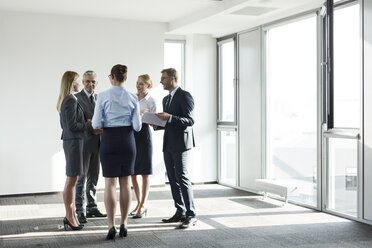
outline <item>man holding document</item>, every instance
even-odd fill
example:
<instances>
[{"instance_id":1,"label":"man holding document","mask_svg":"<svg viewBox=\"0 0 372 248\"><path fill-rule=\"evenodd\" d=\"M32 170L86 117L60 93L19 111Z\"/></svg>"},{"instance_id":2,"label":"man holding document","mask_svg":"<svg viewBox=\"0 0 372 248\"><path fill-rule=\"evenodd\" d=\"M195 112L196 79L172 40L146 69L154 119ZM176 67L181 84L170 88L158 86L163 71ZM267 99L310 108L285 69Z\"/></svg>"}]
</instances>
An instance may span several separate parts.
<instances>
[{"instance_id":1,"label":"man holding document","mask_svg":"<svg viewBox=\"0 0 372 248\"><path fill-rule=\"evenodd\" d=\"M142 122L145 123L150 124L157 127L159 126L160 127L165 127L165 125L167 121L165 120L160 119L157 115L157 114L149 112L144 112L142 115ZM161 128L157 128L159 129Z\"/></svg>"},{"instance_id":2,"label":"man holding document","mask_svg":"<svg viewBox=\"0 0 372 248\"><path fill-rule=\"evenodd\" d=\"M195 146L194 135L192 127L194 123L193 115L194 101L190 93L180 88L177 83L178 79L177 71L172 68L162 70L161 83L164 89L169 91L169 95L164 98L162 102L164 112L155 115L164 122L158 122L157 130L165 128L163 142L163 154L172 194L176 209L176 213L171 218L161 220L166 223L183 221L179 228L187 228L192 225L195 225L197 221L193 199L193 192L191 182L188 177L187 167L191 148Z\"/></svg>"}]
</instances>

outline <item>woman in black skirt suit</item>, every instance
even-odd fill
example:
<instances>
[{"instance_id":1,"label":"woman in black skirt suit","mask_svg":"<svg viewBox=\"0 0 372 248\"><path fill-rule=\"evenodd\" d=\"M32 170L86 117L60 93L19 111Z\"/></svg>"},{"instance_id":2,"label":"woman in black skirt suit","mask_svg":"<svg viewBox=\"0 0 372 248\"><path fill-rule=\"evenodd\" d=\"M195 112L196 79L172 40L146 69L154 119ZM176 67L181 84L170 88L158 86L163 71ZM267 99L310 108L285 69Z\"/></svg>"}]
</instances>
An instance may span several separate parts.
<instances>
[{"instance_id":1,"label":"woman in black skirt suit","mask_svg":"<svg viewBox=\"0 0 372 248\"><path fill-rule=\"evenodd\" d=\"M63 193L63 197L66 213L66 215L63 221L66 230L69 225L72 230L77 230L82 229L83 225L80 225L75 213L75 207L74 198L75 186L79 175L83 175L83 145L84 131L91 130L96 133L92 128L90 120L86 120L82 109L73 93L78 92L79 85L78 80L79 76L78 73L71 71L66 71L63 76L61 81L60 92L57 104L57 109L60 115L60 123L63 131L62 132L63 147L66 161L66 180Z\"/></svg>"},{"instance_id":2,"label":"woman in black skirt suit","mask_svg":"<svg viewBox=\"0 0 372 248\"><path fill-rule=\"evenodd\" d=\"M133 173L136 154L136 149L134 135L133 131L140 131L141 127L140 110L137 96L126 90L122 85L127 78L127 66L118 64L113 67L109 76L112 86L110 89L100 93L98 96L92 121L93 128L103 128L103 133L101 138L100 153L100 157L103 175L105 178L105 185L104 200L107 214L109 231L106 238L114 240L116 232L115 223L116 201L116 182L118 177L120 186L120 204L121 216L119 237L127 237L127 229L126 227L131 198L129 179Z\"/></svg>"},{"instance_id":3,"label":"woman in black skirt suit","mask_svg":"<svg viewBox=\"0 0 372 248\"><path fill-rule=\"evenodd\" d=\"M132 182L137 201L137 205L135 209L129 214L134 216L132 218L141 218L147 214L146 201L148 197L149 191L149 177L152 173L152 138L150 129L148 124L143 123L142 126L141 131L135 134L136 147L137 151L136 160L134 170L134 175L132 175ZM149 94L149 89L152 88L152 82L149 75L145 74L139 76L136 84L137 90L137 94L140 106L140 110L141 114L147 112L156 113L156 105L155 101ZM142 176L142 193L137 179L137 178L137 174Z\"/></svg>"}]
</instances>

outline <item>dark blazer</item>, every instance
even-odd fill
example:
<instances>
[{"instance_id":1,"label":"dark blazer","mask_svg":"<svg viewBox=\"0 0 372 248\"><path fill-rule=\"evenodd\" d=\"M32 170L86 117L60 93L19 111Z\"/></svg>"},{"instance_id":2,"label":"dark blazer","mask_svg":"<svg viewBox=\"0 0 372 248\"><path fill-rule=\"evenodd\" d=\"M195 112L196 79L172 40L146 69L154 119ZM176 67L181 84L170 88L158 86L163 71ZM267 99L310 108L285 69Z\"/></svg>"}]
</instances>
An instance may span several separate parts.
<instances>
[{"instance_id":1,"label":"dark blazer","mask_svg":"<svg viewBox=\"0 0 372 248\"><path fill-rule=\"evenodd\" d=\"M92 119L94 112L94 106L84 91L85 90L83 90L78 93L74 95L78 98L78 102L82 108L86 119ZM87 131L85 132L84 145L84 151L94 152L95 151L99 148L100 140L100 135L93 135L91 131ZM94 98L97 99L97 94L94 94Z\"/></svg>"},{"instance_id":2,"label":"dark blazer","mask_svg":"<svg viewBox=\"0 0 372 248\"><path fill-rule=\"evenodd\" d=\"M190 149L195 146L194 133L192 127L194 123L193 112L194 106L194 102L193 98L190 93L180 88L178 88L173 97L170 104L169 108L165 111L165 106L167 97L163 98L162 105L163 103L163 110L168 113L172 115L171 123L167 122L165 127L163 143L163 151L176 152L183 152Z\"/></svg>"},{"instance_id":3,"label":"dark blazer","mask_svg":"<svg viewBox=\"0 0 372 248\"><path fill-rule=\"evenodd\" d=\"M61 140L80 139L84 139L84 130L91 130L92 128L90 123L86 121L82 108L78 102L76 97L71 94L64 99L61 106L60 118L60 122L62 129L62 133Z\"/></svg>"}]
</instances>

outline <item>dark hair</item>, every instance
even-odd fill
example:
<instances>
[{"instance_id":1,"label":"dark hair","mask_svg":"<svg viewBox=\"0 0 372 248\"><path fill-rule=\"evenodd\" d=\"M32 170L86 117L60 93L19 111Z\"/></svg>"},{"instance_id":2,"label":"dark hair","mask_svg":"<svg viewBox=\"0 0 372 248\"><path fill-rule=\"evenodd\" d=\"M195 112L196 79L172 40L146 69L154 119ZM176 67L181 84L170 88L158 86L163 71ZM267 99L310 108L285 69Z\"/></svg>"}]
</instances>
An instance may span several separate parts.
<instances>
[{"instance_id":1,"label":"dark hair","mask_svg":"<svg viewBox=\"0 0 372 248\"><path fill-rule=\"evenodd\" d=\"M113 66L111 70L111 75L119 82L124 82L127 78L127 66L118 64L114 66Z\"/></svg>"},{"instance_id":2,"label":"dark hair","mask_svg":"<svg viewBox=\"0 0 372 248\"><path fill-rule=\"evenodd\" d=\"M166 68L168 69L164 69L160 72L163 73L165 72L169 77L173 77L175 78L175 82L178 82L178 74L176 70L177 69L171 68Z\"/></svg>"}]
</instances>

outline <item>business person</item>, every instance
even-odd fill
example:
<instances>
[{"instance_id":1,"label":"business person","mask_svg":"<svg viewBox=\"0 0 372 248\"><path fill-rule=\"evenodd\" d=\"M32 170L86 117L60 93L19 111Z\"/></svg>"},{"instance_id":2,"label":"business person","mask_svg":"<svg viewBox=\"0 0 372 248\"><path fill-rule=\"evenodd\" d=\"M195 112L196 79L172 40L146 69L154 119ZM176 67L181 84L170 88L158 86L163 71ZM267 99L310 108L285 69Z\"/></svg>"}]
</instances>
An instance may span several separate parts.
<instances>
[{"instance_id":1,"label":"business person","mask_svg":"<svg viewBox=\"0 0 372 248\"><path fill-rule=\"evenodd\" d=\"M142 123L142 127L140 132L134 132L137 153L135 163L134 171L134 175L131 176L133 188L137 199L137 204L134 210L129 213L134 217L132 218L141 218L147 214L146 202L148 197L149 191L149 177L152 173L152 137L150 129L148 124ZM145 74L139 76L137 80L136 86L137 90L137 96L139 101L140 109L140 113L149 112L156 113L156 104L154 99L149 95L149 91L152 87L152 81L149 75ZM142 179L142 186L141 188L137 179L137 175L141 175Z\"/></svg>"},{"instance_id":2,"label":"business person","mask_svg":"<svg viewBox=\"0 0 372 248\"><path fill-rule=\"evenodd\" d=\"M105 239L115 239L116 232L115 223L116 201L116 182L118 177L120 186L120 204L121 216L119 237L127 237L127 229L126 227L131 199L131 194L129 180L134 171L134 166L136 154L136 148L133 130L140 131L141 127L140 110L137 96L127 91L123 85L127 78L127 66L118 64L113 67L109 76L110 81L112 85L110 89L98 94L97 100L92 121L93 128L103 128L100 149L100 156L102 167L103 176L105 177L105 182L104 201L107 214L108 224L109 231Z\"/></svg>"},{"instance_id":3,"label":"business person","mask_svg":"<svg viewBox=\"0 0 372 248\"><path fill-rule=\"evenodd\" d=\"M83 152L83 158L84 172L78 179L76 186L76 190L75 199L77 216L80 223L85 223L87 222L86 218L101 217L106 217L107 215L100 212L97 206L96 199L96 190L99 174L99 166L100 164L99 155L100 135L94 135L88 131L84 139ZM94 92L95 88L98 83L96 73L90 70L83 73L83 84L84 88L79 93L75 94L80 105L83 109L85 117L88 119L92 119L94 111L96 96ZM85 191L86 195L86 217L84 214L84 191L85 181L86 183L86 187Z\"/></svg>"},{"instance_id":4,"label":"business person","mask_svg":"<svg viewBox=\"0 0 372 248\"><path fill-rule=\"evenodd\" d=\"M61 80L60 91L57 103L57 109L59 113L62 132L63 147L66 161L66 180L63 194L63 198L66 212L66 216L63 220L64 226L66 231L68 226L73 230L79 230L84 227L80 224L75 214L75 210L74 197L75 187L78 176L83 174L83 145L84 131L92 129L91 123L85 119L83 111L81 107L73 93L78 91L79 84L78 81L79 76L78 73L71 71L66 71Z\"/></svg>"},{"instance_id":5,"label":"business person","mask_svg":"<svg viewBox=\"0 0 372 248\"><path fill-rule=\"evenodd\" d=\"M166 223L183 221L179 228L186 228L196 224L197 219L193 199L193 192L191 182L188 177L188 164L191 147L195 147L194 135L192 127L194 123L193 113L194 105L194 101L190 93L182 89L178 85L178 72L173 68L162 70L161 83L164 89L169 91L169 95L163 99L163 112L156 115L167 122L165 128L163 142L163 152L164 160L174 202L177 210L175 214L168 219L161 220Z\"/></svg>"}]
</instances>

